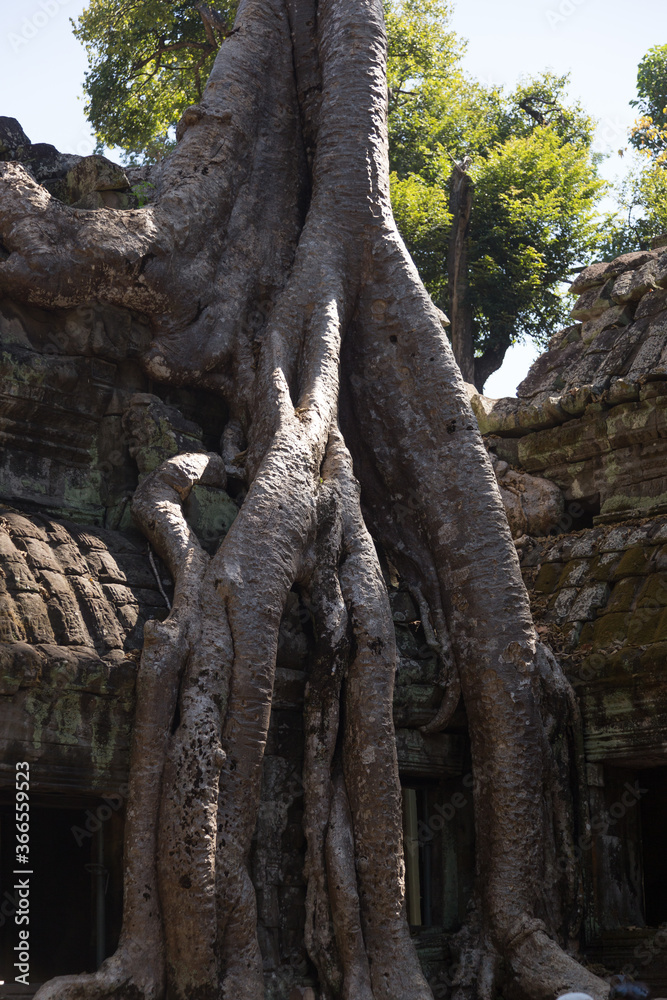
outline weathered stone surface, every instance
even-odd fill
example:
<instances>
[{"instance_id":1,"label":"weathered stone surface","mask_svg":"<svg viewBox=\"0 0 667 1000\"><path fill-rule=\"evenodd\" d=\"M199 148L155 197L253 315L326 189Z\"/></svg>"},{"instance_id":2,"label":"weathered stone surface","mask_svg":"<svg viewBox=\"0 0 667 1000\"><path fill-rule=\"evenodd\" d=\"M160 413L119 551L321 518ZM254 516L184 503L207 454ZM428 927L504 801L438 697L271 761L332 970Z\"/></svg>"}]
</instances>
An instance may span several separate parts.
<instances>
[{"instance_id":1,"label":"weathered stone surface","mask_svg":"<svg viewBox=\"0 0 667 1000\"><path fill-rule=\"evenodd\" d=\"M555 343L553 348L543 354L535 361L528 374L517 389L517 398L528 400L540 393L550 393L555 396L563 391L567 386L566 373L584 352L585 346L581 339L582 326L578 324L566 329Z\"/></svg>"},{"instance_id":2,"label":"weathered stone surface","mask_svg":"<svg viewBox=\"0 0 667 1000\"><path fill-rule=\"evenodd\" d=\"M179 453L205 451L202 441L203 431L195 422L185 419L177 407L167 405L159 397L145 393L137 393L130 398L123 416L122 425L128 436L130 453L137 463L140 475L143 476L151 472L167 459Z\"/></svg>"},{"instance_id":3,"label":"weathered stone surface","mask_svg":"<svg viewBox=\"0 0 667 1000\"><path fill-rule=\"evenodd\" d=\"M610 303L604 311L595 317L583 323L581 331L581 340L587 347L606 330L627 327L633 319L633 312L629 306ZM599 349L597 342L595 347Z\"/></svg>"},{"instance_id":4,"label":"weathered stone surface","mask_svg":"<svg viewBox=\"0 0 667 1000\"><path fill-rule=\"evenodd\" d=\"M559 650L567 671L579 694L583 710L587 759L638 761L645 767L663 758L667 716L667 691L663 682L666 647L663 630L667 622L667 561L662 552L667 531L667 517L663 516L632 525L598 527L564 536L542 547L540 565L525 569L534 597L533 610L540 628Z\"/></svg>"},{"instance_id":5,"label":"weathered stone surface","mask_svg":"<svg viewBox=\"0 0 667 1000\"><path fill-rule=\"evenodd\" d=\"M101 155L92 155L81 158L63 174L45 184L52 195L62 201L74 207L91 209L100 208L129 208L136 207L137 201L131 190L128 178L124 170L116 164Z\"/></svg>"},{"instance_id":6,"label":"weathered stone surface","mask_svg":"<svg viewBox=\"0 0 667 1000\"><path fill-rule=\"evenodd\" d=\"M31 143L16 119L0 116L0 160L21 162L39 182L46 182L62 177L83 158L77 155L60 153L54 146L44 143Z\"/></svg>"},{"instance_id":7,"label":"weathered stone surface","mask_svg":"<svg viewBox=\"0 0 667 1000\"><path fill-rule=\"evenodd\" d=\"M73 517L89 524L129 527L129 498L137 483L137 467L130 450L130 432L122 427L122 416L134 395L148 391L148 381L137 361L150 339L150 332L141 319L123 310L90 306L53 313L17 306L4 299L0 304L0 488L0 498L20 497L56 516ZM190 390L176 390L163 417L163 433L172 438L172 449L206 450L217 448L226 416L223 404L204 393L195 400ZM189 419L196 407L207 429L206 434ZM165 430L166 413L175 422L173 433Z\"/></svg>"},{"instance_id":8,"label":"weathered stone surface","mask_svg":"<svg viewBox=\"0 0 667 1000\"><path fill-rule=\"evenodd\" d=\"M564 498L559 488L548 480L535 477L511 469L492 454L492 460L513 537L518 538L525 534L532 535L546 535L559 523L564 511Z\"/></svg>"},{"instance_id":9,"label":"weathered stone surface","mask_svg":"<svg viewBox=\"0 0 667 1000\"><path fill-rule=\"evenodd\" d=\"M612 300L618 303L624 303L639 300L648 292L657 287L658 283L657 279L665 274L667 270L667 254L662 257L651 259L636 270L627 271L614 280L611 296Z\"/></svg>"},{"instance_id":10,"label":"weathered stone surface","mask_svg":"<svg viewBox=\"0 0 667 1000\"><path fill-rule=\"evenodd\" d=\"M1 716L2 720L0 784L10 780L14 757L5 751L20 743L23 757L30 762L34 789L43 791L69 789L112 790L126 779L129 730L132 716L134 682L144 623L149 617L166 616L167 608L149 564L143 540L89 528L85 531L41 517L28 518L8 508L0 509L0 579L4 585L0 607ZM111 589L99 579L124 579L123 588ZM157 596L150 609L143 597L146 586ZM162 587L170 591L171 583L163 570ZM137 574L137 560L146 571Z\"/></svg>"},{"instance_id":11,"label":"weathered stone surface","mask_svg":"<svg viewBox=\"0 0 667 1000\"><path fill-rule=\"evenodd\" d=\"M463 774L465 746L465 740L461 735L448 733L425 736L415 729L406 729L400 728L396 730L397 750L403 774L416 776L441 778L445 776L457 776Z\"/></svg>"},{"instance_id":12,"label":"weathered stone surface","mask_svg":"<svg viewBox=\"0 0 667 1000\"><path fill-rule=\"evenodd\" d=\"M603 286L611 275L609 268L609 264L604 262L597 262L582 270L570 287L570 293L580 295L584 292L594 287Z\"/></svg>"},{"instance_id":13,"label":"weathered stone surface","mask_svg":"<svg viewBox=\"0 0 667 1000\"><path fill-rule=\"evenodd\" d=\"M38 182L45 184L48 190L50 184L63 176L83 158L75 154L62 154L54 146L45 143L31 144L29 151L19 158Z\"/></svg>"},{"instance_id":14,"label":"weathered stone surface","mask_svg":"<svg viewBox=\"0 0 667 1000\"><path fill-rule=\"evenodd\" d=\"M577 300L570 313L572 319L584 322L591 320L607 311L613 303L610 296L602 294L607 287L607 284L601 289L597 287L592 287L582 293Z\"/></svg>"},{"instance_id":15,"label":"weathered stone surface","mask_svg":"<svg viewBox=\"0 0 667 1000\"><path fill-rule=\"evenodd\" d=\"M653 251L637 251L622 255L610 262L597 262L582 271L571 285L570 292L579 295L590 288L603 285L611 278L615 277L628 270L634 270L640 267L658 255Z\"/></svg>"},{"instance_id":16,"label":"weathered stone surface","mask_svg":"<svg viewBox=\"0 0 667 1000\"><path fill-rule=\"evenodd\" d=\"M667 280L667 254L656 250L625 255L608 264L594 266L590 273L583 272L572 287L580 296L572 315L585 321L558 332L551 338L548 350L538 358L517 390L517 399L492 400L473 394L470 401L483 434L504 437L521 437L566 423L570 419L591 412L592 402L608 407L637 398L640 386L647 380L667 380L667 298L658 285Z\"/></svg>"},{"instance_id":17,"label":"weathered stone surface","mask_svg":"<svg viewBox=\"0 0 667 1000\"><path fill-rule=\"evenodd\" d=\"M31 142L16 119L5 116L0 116L0 159L5 160L18 160L31 147Z\"/></svg>"},{"instance_id":18,"label":"weathered stone surface","mask_svg":"<svg viewBox=\"0 0 667 1000\"><path fill-rule=\"evenodd\" d=\"M551 427L563 422L567 417L561 406L559 397L548 397L533 405L521 405L520 400L508 398L494 400L477 395L470 400L482 434L498 434L504 436L521 436L532 430Z\"/></svg>"},{"instance_id":19,"label":"weathered stone surface","mask_svg":"<svg viewBox=\"0 0 667 1000\"><path fill-rule=\"evenodd\" d=\"M662 311L667 310L667 291L664 287L651 290L644 295L635 308L635 319L638 320Z\"/></svg>"},{"instance_id":20,"label":"weathered stone surface","mask_svg":"<svg viewBox=\"0 0 667 1000\"><path fill-rule=\"evenodd\" d=\"M638 380L647 376L667 378L667 313L661 313L648 317L642 339L627 371L627 379L632 380Z\"/></svg>"},{"instance_id":21,"label":"weathered stone surface","mask_svg":"<svg viewBox=\"0 0 667 1000\"><path fill-rule=\"evenodd\" d=\"M494 436L488 440L496 454L519 469L553 481L564 492L566 500L581 499L605 521L634 516L639 517L667 510L667 426L664 400L667 389L667 298L662 290L652 287L667 262L664 250L627 255L612 264L615 274L613 287L626 289L621 297L639 299L634 320L630 323L634 302L616 305L581 326L571 327L552 338L549 350L538 359L518 390L518 399L491 400L473 396L472 404L483 433ZM606 266L597 269L582 283L599 282L583 290L589 308L605 299L611 278Z\"/></svg>"},{"instance_id":22,"label":"weathered stone surface","mask_svg":"<svg viewBox=\"0 0 667 1000\"><path fill-rule=\"evenodd\" d=\"M74 207L87 209L108 208L124 209L137 207L140 199L133 193L127 175L122 168L105 157L95 154L84 156L60 153L54 146L44 143L32 144L15 119L0 117L0 160L15 160L21 162L37 180L45 186L52 196ZM143 196L142 203L149 199Z\"/></svg>"}]
</instances>

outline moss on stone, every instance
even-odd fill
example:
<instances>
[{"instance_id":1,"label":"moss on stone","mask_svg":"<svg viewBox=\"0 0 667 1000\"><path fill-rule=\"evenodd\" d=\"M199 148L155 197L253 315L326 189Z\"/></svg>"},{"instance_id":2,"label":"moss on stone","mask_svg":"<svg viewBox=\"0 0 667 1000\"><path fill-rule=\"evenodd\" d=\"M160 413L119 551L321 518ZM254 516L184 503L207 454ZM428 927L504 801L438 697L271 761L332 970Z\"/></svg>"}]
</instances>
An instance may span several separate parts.
<instances>
[{"instance_id":1,"label":"moss on stone","mask_svg":"<svg viewBox=\"0 0 667 1000\"><path fill-rule=\"evenodd\" d=\"M656 670L662 673L667 663L667 640L651 644L641 655L640 665L643 670Z\"/></svg>"},{"instance_id":2,"label":"moss on stone","mask_svg":"<svg viewBox=\"0 0 667 1000\"><path fill-rule=\"evenodd\" d=\"M654 636L654 641L658 642L662 642L663 640L667 640L667 609L665 609L660 616Z\"/></svg>"},{"instance_id":3,"label":"moss on stone","mask_svg":"<svg viewBox=\"0 0 667 1000\"><path fill-rule=\"evenodd\" d=\"M617 493L605 499L601 507L601 514L621 514L631 511L644 516L661 512L667 508L667 491L655 496L640 496ZM605 468L606 477L612 489L615 476L611 475L614 467L610 460ZM619 468L618 474L622 475L622 469Z\"/></svg>"},{"instance_id":4,"label":"moss on stone","mask_svg":"<svg viewBox=\"0 0 667 1000\"><path fill-rule=\"evenodd\" d=\"M592 559L589 569L589 576L592 580L608 582L614 579L614 573L621 559L620 554L613 552L605 552L597 555Z\"/></svg>"},{"instance_id":5,"label":"moss on stone","mask_svg":"<svg viewBox=\"0 0 667 1000\"><path fill-rule=\"evenodd\" d=\"M628 613L617 612L604 615L595 621L594 626L594 646L601 648L605 648L617 643L625 643L628 636Z\"/></svg>"},{"instance_id":6,"label":"moss on stone","mask_svg":"<svg viewBox=\"0 0 667 1000\"><path fill-rule=\"evenodd\" d=\"M558 583L558 588L573 587L571 586L579 587L584 583L588 574L588 560L582 559L575 559L569 561L564 568Z\"/></svg>"},{"instance_id":7,"label":"moss on stone","mask_svg":"<svg viewBox=\"0 0 667 1000\"><path fill-rule=\"evenodd\" d=\"M605 610L606 613L629 612L633 606L636 596L641 586L641 581L633 577L628 577L615 584Z\"/></svg>"},{"instance_id":8,"label":"moss on stone","mask_svg":"<svg viewBox=\"0 0 667 1000\"><path fill-rule=\"evenodd\" d=\"M653 566L657 573L667 573L667 544L664 544L658 549L653 561Z\"/></svg>"},{"instance_id":9,"label":"moss on stone","mask_svg":"<svg viewBox=\"0 0 667 1000\"><path fill-rule=\"evenodd\" d=\"M632 675L638 670L640 664L641 650L625 646L620 649L610 652L604 656L604 665L600 672L602 676L611 678Z\"/></svg>"},{"instance_id":10,"label":"moss on stone","mask_svg":"<svg viewBox=\"0 0 667 1000\"><path fill-rule=\"evenodd\" d=\"M656 631L659 619L659 609L645 607L637 610L631 615L628 630L628 642L634 645L646 645L652 642L656 637Z\"/></svg>"},{"instance_id":11,"label":"moss on stone","mask_svg":"<svg viewBox=\"0 0 667 1000\"><path fill-rule=\"evenodd\" d=\"M594 624L594 646L601 649L628 644L632 646L641 646L650 644L654 639L663 638L655 633L658 625L659 611L655 609L645 608L630 612L615 612L602 615ZM667 638L667 616L664 620Z\"/></svg>"},{"instance_id":12,"label":"moss on stone","mask_svg":"<svg viewBox=\"0 0 667 1000\"><path fill-rule=\"evenodd\" d=\"M584 624L579 636L578 645L581 646L587 646L592 644L594 640L594 622L588 622Z\"/></svg>"},{"instance_id":13,"label":"moss on stone","mask_svg":"<svg viewBox=\"0 0 667 1000\"><path fill-rule=\"evenodd\" d=\"M637 603L637 608L647 607L667 607L667 574L663 573L652 573L645 581L638 596Z\"/></svg>"},{"instance_id":14,"label":"moss on stone","mask_svg":"<svg viewBox=\"0 0 667 1000\"><path fill-rule=\"evenodd\" d=\"M209 546L215 549L221 540L227 533L238 513L238 507L225 491L197 483L193 488L184 508L188 522L205 546Z\"/></svg>"},{"instance_id":15,"label":"moss on stone","mask_svg":"<svg viewBox=\"0 0 667 1000\"><path fill-rule=\"evenodd\" d=\"M563 568L563 563L543 563L540 569L534 584L534 590L546 594L551 594L557 587Z\"/></svg>"},{"instance_id":16,"label":"moss on stone","mask_svg":"<svg viewBox=\"0 0 667 1000\"><path fill-rule=\"evenodd\" d=\"M635 545L626 550L616 568L612 578L617 580L631 576L643 576L648 573L651 560L656 550L655 547L646 547L639 545Z\"/></svg>"}]
</instances>

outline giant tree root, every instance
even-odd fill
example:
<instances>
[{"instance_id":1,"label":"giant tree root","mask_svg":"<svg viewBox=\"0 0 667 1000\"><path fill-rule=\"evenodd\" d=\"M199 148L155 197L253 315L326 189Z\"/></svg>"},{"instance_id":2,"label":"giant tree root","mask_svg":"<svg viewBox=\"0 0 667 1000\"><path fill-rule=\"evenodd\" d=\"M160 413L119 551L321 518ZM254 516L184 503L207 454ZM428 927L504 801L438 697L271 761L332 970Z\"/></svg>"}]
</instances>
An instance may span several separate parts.
<instances>
[{"instance_id":1,"label":"giant tree root","mask_svg":"<svg viewBox=\"0 0 667 1000\"><path fill-rule=\"evenodd\" d=\"M131 777L125 829L125 851L122 931L118 949L93 975L55 978L39 990L41 997L69 997L142 996L155 1000L163 995L165 984L165 958L164 929L158 891L158 821L162 797L163 775L184 664L199 637L200 589L208 558L182 515L182 506L196 482L225 485L225 471L220 455L198 454L172 458L146 478L134 496L133 508L136 518L172 573L176 585L171 611L165 622L147 622L136 688L136 704L130 764Z\"/></svg>"},{"instance_id":2,"label":"giant tree root","mask_svg":"<svg viewBox=\"0 0 667 1000\"><path fill-rule=\"evenodd\" d=\"M292 587L308 595L317 639L306 693L304 761L307 900L306 942L324 997L354 1000L430 1000L411 939L405 911L400 795L392 717L395 639L386 590L369 528L417 598L428 640L441 659L444 700L429 729L443 729L462 694L468 713L473 761L478 880L475 918L462 934L461 995L491 999L498 985L535 1000L551 1000L563 986L582 989L603 1000L608 986L583 970L563 948L576 939L581 907L571 848L570 772L577 741L558 721L561 707L574 704L565 678L540 652L498 487L438 316L394 227L389 200L386 122L385 41L381 0L242 0L234 32L221 49L201 103L184 114L178 148L164 164L156 204L136 212L80 212L57 204L16 165L0 164L0 242L9 256L0 263L0 292L41 306L62 307L93 300L141 310L155 331L144 367L157 381L207 387L225 399L231 418L223 443L226 459L248 488L240 513L216 554L209 559L184 521L180 505L196 481L224 482L224 464L218 455L183 455L169 461L142 483L132 505L139 525L169 566L177 591L168 620L147 626L138 682L126 833L124 920L119 950L93 976L60 978L42 987L39 1000L89 1000L112 996L134 1000L261 1000L263 984L255 895L248 869L271 709L280 621ZM563 855L567 877L550 878Z\"/></svg>"}]
</instances>

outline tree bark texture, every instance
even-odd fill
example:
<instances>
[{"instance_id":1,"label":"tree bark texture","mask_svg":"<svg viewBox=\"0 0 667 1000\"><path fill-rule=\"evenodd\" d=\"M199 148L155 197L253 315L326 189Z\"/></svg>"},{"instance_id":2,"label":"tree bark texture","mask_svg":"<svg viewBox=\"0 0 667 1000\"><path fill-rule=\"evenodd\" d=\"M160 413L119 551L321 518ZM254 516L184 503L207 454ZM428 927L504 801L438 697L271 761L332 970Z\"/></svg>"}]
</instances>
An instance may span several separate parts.
<instances>
[{"instance_id":1,"label":"tree bark texture","mask_svg":"<svg viewBox=\"0 0 667 1000\"><path fill-rule=\"evenodd\" d=\"M474 385L481 394L487 379L501 367L507 350L512 343L508 330L502 335L494 330L493 344L476 357L474 342L475 337L473 308L471 298L469 264L469 244L470 222L474 200L474 185L468 170L469 162L468 158L454 164L449 183L449 209L452 219L447 265L450 330L453 353L465 382Z\"/></svg>"},{"instance_id":2,"label":"tree bark texture","mask_svg":"<svg viewBox=\"0 0 667 1000\"><path fill-rule=\"evenodd\" d=\"M40 1000L162 1000L258 1000L264 994L255 895L248 870L270 714L280 621L291 589L298 588L311 604L316 640L305 703L306 946L318 973L320 996L368 1000L430 1000L406 920L400 793L392 715L396 647L387 594L373 538L380 545L418 599L425 629L442 663L443 705L429 729L443 729L463 694L470 725L475 785L477 891L469 922L459 936L461 967L456 996L490 998L498 987L534 1000L550 1000L565 988L584 989L602 1000L608 988L566 952L576 937L580 892L572 855L571 801L562 789L574 784L575 706L559 665L539 645L496 481L442 325L394 226L389 199L386 117L385 38L381 0L242 0L234 31L223 44L201 103L184 112L179 144L162 168L156 203L136 211L76 210L54 201L18 164L0 164L0 294L53 309L91 301L123 306L148 316L155 335L144 366L155 381L208 388L223 397L231 415L222 454L178 455L145 478L133 499L134 518L174 575L175 598L167 621L147 627L138 683L125 848L124 926L118 951L93 975L55 979L41 987ZM187 525L182 506L195 482L221 485L242 467L247 492L238 516L215 555L206 554ZM412 497L410 521L394 515L404 498Z\"/></svg>"},{"instance_id":3,"label":"tree bark texture","mask_svg":"<svg viewBox=\"0 0 667 1000\"><path fill-rule=\"evenodd\" d=\"M473 319L470 296L468 265L468 243L474 192L474 186L467 168L467 161L454 163L449 182L449 209L452 219L447 262L449 314L453 353L465 382L475 384L475 362L473 338ZM478 386L480 392L484 386Z\"/></svg>"}]
</instances>

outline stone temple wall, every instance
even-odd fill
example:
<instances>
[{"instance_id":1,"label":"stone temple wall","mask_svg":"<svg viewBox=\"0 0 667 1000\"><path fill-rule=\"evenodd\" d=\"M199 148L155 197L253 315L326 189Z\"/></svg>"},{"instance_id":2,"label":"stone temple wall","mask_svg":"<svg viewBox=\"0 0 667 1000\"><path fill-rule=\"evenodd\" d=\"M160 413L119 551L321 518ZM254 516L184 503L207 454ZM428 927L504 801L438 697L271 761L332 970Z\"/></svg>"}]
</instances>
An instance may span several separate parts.
<instances>
[{"instance_id":1,"label":"stone temple wall","mask_svg":"<svg viewBox=\"0 0 667 1000\"><path fill-rule=\"evenodd\" d=\"M667 982L667 865L664 859L664 832L667 813L667 252L664 246L588 267L574 281L573 325L555 334L512 398L491 400L471 391L471 403L497 467L510 468L520 483L523 477L557 486L564 506L547 531L516 538L538 632L555 649L576 692L581 712L593 837L578 845L587 886L584 948L590 960L617 971L623 968L661 993Z\"/></svg>"},{"instance_id":2,"label":"stone temple wall","mask_svg":"<svg viewBox=\"0 0 667 1000\"><path fill-rule=\"evenodd\" d=\"M581 273L571 288L579 296L571 314L578 322L555 335L519 387L515 399L489 400L473 394L472 404L482 431L497 455L523 471L549 479L563 491L565 498L582 502L600 518L610 521L664 511L667 497L667 250L659 249L625 255L608 264L596 264Z\"/></svg>"}]
</instances>

